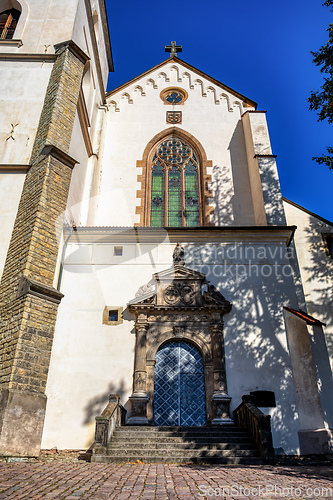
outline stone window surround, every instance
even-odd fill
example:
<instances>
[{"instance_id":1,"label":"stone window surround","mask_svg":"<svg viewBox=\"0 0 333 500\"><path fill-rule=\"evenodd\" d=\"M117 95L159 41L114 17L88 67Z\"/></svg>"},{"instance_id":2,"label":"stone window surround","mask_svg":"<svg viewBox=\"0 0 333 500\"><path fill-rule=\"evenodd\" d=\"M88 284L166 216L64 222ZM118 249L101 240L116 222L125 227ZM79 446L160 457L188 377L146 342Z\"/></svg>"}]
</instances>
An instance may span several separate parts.
<instances>
[{"instance_id":1,"label":"stone window surround","mask_svg":"<svg viewBox=\"0 0 333 500\"><path fill-rule=\"evenodd\" d=\"M212 179L211 175L207 175L207 168L212 167L212 161L208 160L204 149L200 143L195 137L184 130L178 127L173 126L168 128L157 134L154 137L147 145L144 151L142 159L137 161L137 168L142 168L142 174L137 176L137 180L141 183L141 189L137 191L137 197L140 201L140 205L136 207L136 214L140 214L140 222L134 226L144 226L149 227L150 211L150 194L151 174L150 164L151 156L157 144L170 135L174 135L188 142L196 152L198 156L200 168L199 169L199 184L200 206L200 226L209 226L211 216L214 212L214 208L208 204L212 195L212 191L207 188L208 184Z\"/></svg>"},{"instance_id":2,"label":"stone window surround","mask_svg":"<svg viewBox=\"0 0 333 500\"><path fill-rule=\"evenodd\" d=\"M332 259L333 259L333 254L330 250L330 246L328 242L328 239L333 239L333 233L322 233L322 237L324 242L325 251L326 255Z\"/></svg>"},{"instance_id":3,"label":"stone window surround","mask_svg":"<svg viewBox=\"0 0 333 500\"><path fill-rule=\"evenodd\" d=\"M102 324L110 326L115 326L119 325L123 323L123 316L122 318L123 311L123 307L121 306L105 306L104 310L103 311L103 315ZM118 320L116 321L110 321L109 318L109 312L111 311L117 311L118 313Z\"/></svg>"},{"instance_id":4,"label":"stone window surround","mask_svg":"<svg viewBox=\"0 0 333 500\"><path fill-rule=\"evenodd\" d=\"M165 103L163 104L171 106L178 105L183 105L184 103L188 98L188 93L184 89L177 87L170 87L163 89L160 94L160 95L161 100ZM179 93L183 98L180 102L174 103L172 103L166 100L166 95L172 93L172 92Z\"/></svg>"}]
</instances>

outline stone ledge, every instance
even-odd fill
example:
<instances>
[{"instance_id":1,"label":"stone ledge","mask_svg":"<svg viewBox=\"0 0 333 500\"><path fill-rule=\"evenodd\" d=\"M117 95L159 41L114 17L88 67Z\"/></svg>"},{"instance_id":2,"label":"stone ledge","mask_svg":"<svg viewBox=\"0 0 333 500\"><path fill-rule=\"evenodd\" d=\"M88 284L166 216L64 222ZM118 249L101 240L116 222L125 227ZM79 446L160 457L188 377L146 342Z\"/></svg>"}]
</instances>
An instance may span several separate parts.
<instances>
[{"instance_id":1,"label":"stone ledge","mask_svg":"<svg viewBox=\"0 0 333 500\"><path fill-rule=\"evenodd\" d=\"M8 46L21 47L23 44L22 40L18 39L11 39L5 40L7 39L3 39L1 40L0 41L0 46Z\"/></svg>"},{"instance_id":2,"label":"stone ledge","mask_svg":"<svg viewBox=\"0 0 333 500\"><path fill-rule=\"evenodd\" d=\"M76 57L84 64L89 60L90 60L90 57L72 40L68 40L54 45L54 47L57 55L67 48L72 52L72 54Z\"/></svg>"},{"instance_id":3,"label":"stone ledge","mask_svg":"<svg viewBox=\"0 0 333 500\"><path fill-rule=\"evenodd\" d=\"M52 62L56 60L57 56L56 54L49 54L27 53L6 53L2 52L1 54L0 52L0 60L19 60L36 61L40 61L45 62L50 61Z\"/></svg>"},{"instance_id":4,"label":"stone ledge","mask_svg":"<svg viewBox=\"0 0 333 500\"><path fill-rule=\"evenodd\" d=\"M66 153L57 147L52 145L45 145L41 153L41 155L47 156L49 155L61 162L72 169L73 169L75 165L80 163L71 157Z\"/></svg>"},{"instance_id":5,"label":"stone ledge","mask_svg":"<svg viewBox=\"0 0 333 500\"><path fill-rule=\"evenodd\" d=\"M57 304L59 304L61 300L64 296L62 293L50 286L40 283L37 281L23 276L20 281L17 294L17 299L27 294L33 295Z\"/></svg>"},{"instance_id":6,"label":"stone ledge","mask_svg":"<svg viewBox=\"0 0 333 500\"><path fill-rule=\"evenodd\" d=\"M25 173L30 169L31 165L29 164L0 164L0 172L8 172Z\"/></svg>"}]
</instances>

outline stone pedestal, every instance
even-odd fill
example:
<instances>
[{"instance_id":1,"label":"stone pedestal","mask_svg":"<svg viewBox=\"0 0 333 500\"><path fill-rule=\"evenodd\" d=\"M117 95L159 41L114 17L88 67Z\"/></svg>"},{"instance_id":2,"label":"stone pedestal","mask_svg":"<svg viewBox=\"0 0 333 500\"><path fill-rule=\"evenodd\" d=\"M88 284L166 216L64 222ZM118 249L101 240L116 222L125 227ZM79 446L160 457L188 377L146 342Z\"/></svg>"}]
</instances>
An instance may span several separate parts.
<instances>
[{"instance_id":1,"label":"stone pedestal","mask_svg":"<svg viewBox=\"0 0 333 500\"><path fill-rule=\"evenodd\" d=\"M298 434L300 446L300 455L311 455L316 454L320 455L333 454L333 433L331 429L321 428L323 429L307 430L302 430L298 431Z\"/></svg>"},{"instance_id":2,"label":"stone pedestal","mask_svg":"<svg viewBox=\"0 0 333 500\"><path fill-rule=\"evenodd\" d=\"M131 415L127 422L128 425L148 425L149 423L147 416L147 405L149 400L149 396L145 395L134 394L129 398L131 406Z\"/></svg>"},{"instance_id":3,"label":"stone pedestal","mask_svg":"<svg viewBox=\"0 0 333 500\"><path fill-rule=\"evenodd\" d=\"M46 403L47 399L45 395L35 393L9 389L0 392L0 456L33 457L37 457L39 454L44 422Z\"/></svg>"},{"instance_id":4,"label":"stone pedestal","mask_svg":"<svg viewBox=\"0 0 333 500\"><path fill-rule=\"evenodd\" d=\"M215 392L212 398L213 414L214 417L212 421L212 425L226 425L234 423L230 416L230 405L231 397L226 394Z\"/></svg>"}]
</instances>

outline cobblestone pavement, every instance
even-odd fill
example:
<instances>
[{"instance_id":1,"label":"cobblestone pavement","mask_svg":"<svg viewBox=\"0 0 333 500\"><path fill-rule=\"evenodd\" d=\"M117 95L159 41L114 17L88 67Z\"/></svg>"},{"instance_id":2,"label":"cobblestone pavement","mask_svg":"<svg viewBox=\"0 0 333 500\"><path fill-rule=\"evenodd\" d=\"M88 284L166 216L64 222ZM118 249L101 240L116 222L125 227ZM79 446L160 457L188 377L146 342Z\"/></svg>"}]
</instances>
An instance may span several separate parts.
<instances>
[{"instance_id":1,"label":"cobblestone pavement","mask_svg":"<svg viewBox=\"0 0 333 500\"><path fill-rule=\"evenodd\" d=\"M26 462L0 463L0 499L64 499L71 500L84 499L95 500L114 499L121 500L130 499L151 500L217 498L232 499L254 499L258 498L279 500L283 498L320 499L333 499L333 466L246 466L147 464L138 463L126 464L111 464L59 462L37 462Z\"/></svg>"}]
</instances>

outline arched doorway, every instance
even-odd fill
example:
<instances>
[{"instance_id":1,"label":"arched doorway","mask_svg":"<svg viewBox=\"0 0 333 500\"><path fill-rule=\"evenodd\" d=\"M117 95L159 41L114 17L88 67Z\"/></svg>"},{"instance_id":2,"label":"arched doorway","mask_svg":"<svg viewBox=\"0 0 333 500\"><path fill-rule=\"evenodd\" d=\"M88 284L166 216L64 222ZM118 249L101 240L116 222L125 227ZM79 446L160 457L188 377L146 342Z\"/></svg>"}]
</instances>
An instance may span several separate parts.
<instances>
[{"instance_id":1,"label":"arched doorway","mask_svg":"<svg viewBox=\"0 0 333 500\"><path fill-rule=\"evenodd\" d=\"M183 426L203 426L206 422L205 389L203 362L201 354L197 348L191 344L183 341L173 341L162 346L157 353L156 357L154 391L154 421L156 425Z\"/></svg>"}]
</instances>

